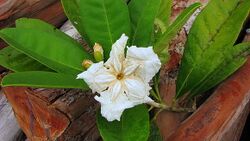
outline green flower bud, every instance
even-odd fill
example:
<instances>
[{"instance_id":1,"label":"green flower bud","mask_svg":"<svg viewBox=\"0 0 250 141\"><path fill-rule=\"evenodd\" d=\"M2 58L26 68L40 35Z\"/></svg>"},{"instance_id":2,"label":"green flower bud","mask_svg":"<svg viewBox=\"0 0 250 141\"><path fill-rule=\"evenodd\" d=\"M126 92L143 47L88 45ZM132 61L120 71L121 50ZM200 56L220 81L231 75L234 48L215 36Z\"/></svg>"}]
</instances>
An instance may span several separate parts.
<instances>
[{"instance_id":1,"label":"green flower bud","mask_svg":"<svg viewBox=\"0 0 250 141\"><path fill-rule=\"evenodd\" d=\"M97 43L96 42L93 48L94 50L94 57L97 62L103 61L104 57L103 53L103 49L101 45Z\"/></svg>"},{"instance_id":2,"label":"green flower bud","mask_svg":"<svg viewBox=\"0 0 250 141\"><path fill-rule=\"evenodd\" d=\"M93 63L91 60L84 60L82 63L83 68L87 70Z\"/></svg>"}]
</instances>

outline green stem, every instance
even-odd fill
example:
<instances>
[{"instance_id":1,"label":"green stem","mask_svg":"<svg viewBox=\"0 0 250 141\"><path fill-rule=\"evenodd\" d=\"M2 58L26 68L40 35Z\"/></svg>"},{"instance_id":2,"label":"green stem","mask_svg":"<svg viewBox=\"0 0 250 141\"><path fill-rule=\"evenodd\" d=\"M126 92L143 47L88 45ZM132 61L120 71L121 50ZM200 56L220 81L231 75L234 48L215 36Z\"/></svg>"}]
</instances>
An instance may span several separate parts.
<instances>
[{"instance_id":1,"label":"green stem","mask_svg":"<svg viewBox=\"0 0 250 141\"><path fill-rule=\"evenodd\" d=\"M148 103L148 104L154 107L159 108L163 110L174 112L186 112L191 113L189 112L193 112L197 109L191 108L185 108L181 107L169 106L164 104L160 104L155 102L152 102Z\"/></svg>"},{"instance_id":2,"label":"green stem","mask_svg":"<svg viewBox=\"0 0 250 141\"><path fill-rule=\"evenodd\" d=\"M154 90L151 90L150 93L157 101L161 101L161 100L157 94L156 94Z\"/></svg>"}]
</instances>

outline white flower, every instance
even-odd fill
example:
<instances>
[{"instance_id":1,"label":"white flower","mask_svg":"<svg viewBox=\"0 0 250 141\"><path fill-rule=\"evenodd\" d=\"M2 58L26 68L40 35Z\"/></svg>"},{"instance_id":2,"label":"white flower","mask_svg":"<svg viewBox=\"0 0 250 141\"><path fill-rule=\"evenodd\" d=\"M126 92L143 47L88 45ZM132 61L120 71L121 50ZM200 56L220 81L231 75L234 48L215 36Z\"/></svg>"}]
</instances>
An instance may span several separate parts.
<instances>
[{"instance_id":1,"label":"white flower","mask_svg":"<svg viewBox=\"0 0 250 141\"><path fill-rule=\"evenodd\" d=\"M153 77L159 70L161 66L160 60L151 47L145 48L139 48L135 46L128 47L126 57L125 56L125 48L127 43L128 37L123 34L120 39L115 42L112 47L110 54L110 58L105 63L103 62L92 64L90 68L86 71L78 75L77 79L84 79L94 93L96 92L100 94L100 96L95 96L95 99L101 103L101 113L108 121L119 120L124 110L135 106L144 103L152 103L153 101L149 96L151 87L149 86L149 82Z\"/></svg>"}]
</instances>

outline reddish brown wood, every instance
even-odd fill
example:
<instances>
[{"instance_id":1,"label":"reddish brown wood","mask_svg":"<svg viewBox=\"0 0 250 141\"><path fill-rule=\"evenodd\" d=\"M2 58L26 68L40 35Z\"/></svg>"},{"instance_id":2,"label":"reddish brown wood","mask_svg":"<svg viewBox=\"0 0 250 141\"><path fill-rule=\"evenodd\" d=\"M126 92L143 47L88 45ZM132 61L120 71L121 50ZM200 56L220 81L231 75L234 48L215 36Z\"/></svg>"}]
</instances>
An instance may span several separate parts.
<instances>
[{"instance_id":1,"label":"reddish brown wood","mask_svg":"<svg viewBox=\"0 0 250 141\"><path fill-rule=\"evenodd\" d=\"M66 18L64 14L63 9L60 3L60 0L2 0L0 4L0 7L2 7L0 11L0 28L8 27L13 25L16 19L23 17L26 17L39 18L52 24L59 25L63 24L62 23Z\"/></svg>"},{"instance_id":2,"label":"reddish brown wood","mask_svg":"<svg viewBox=\"0 0 250 141\"><path fill-rule=\"evenodd\" d=\"M46 89L30 89L22 87L7 87L3 88L7 98L11 105L14 111L19 124L25 133L31 141L38 141L56 140L69 141L73 140L76 141L81 141L88 138L94 141L95 140L99 139L99 134L95 124L95 110L97 106L92 96L85 92L81 92L80 90Z\"/></svg>"}]
</instances>

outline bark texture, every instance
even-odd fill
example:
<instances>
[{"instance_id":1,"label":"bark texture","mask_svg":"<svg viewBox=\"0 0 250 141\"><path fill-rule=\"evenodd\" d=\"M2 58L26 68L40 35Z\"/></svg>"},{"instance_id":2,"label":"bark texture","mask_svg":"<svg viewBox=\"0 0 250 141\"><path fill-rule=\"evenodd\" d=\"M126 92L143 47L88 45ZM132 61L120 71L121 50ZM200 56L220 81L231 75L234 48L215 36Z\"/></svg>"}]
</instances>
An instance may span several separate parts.
<instances>
[{"instance_id":1,"label":"bark texture","mask_svg":"<svg viewBox=\"0 0 250 141\"><path fill-rule=\"evenodd\" d=\"M97 106L93 98L89 93L78 90L62 89L33 89L22 87L5 87L4 91L9 102L13 108L15 115L20 126L31 141L46 141L50 140L69 141L94 141L100 138L95 123L95 110Z\"/></svg>"}]
</instances>

